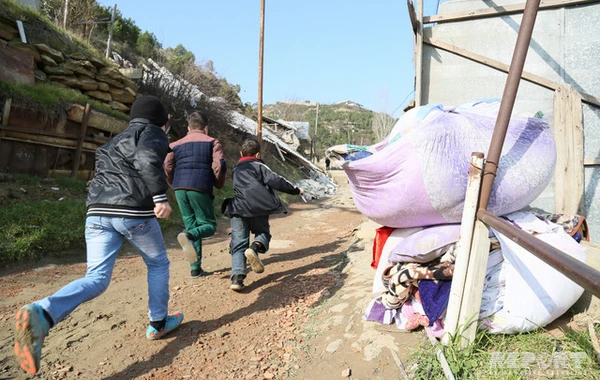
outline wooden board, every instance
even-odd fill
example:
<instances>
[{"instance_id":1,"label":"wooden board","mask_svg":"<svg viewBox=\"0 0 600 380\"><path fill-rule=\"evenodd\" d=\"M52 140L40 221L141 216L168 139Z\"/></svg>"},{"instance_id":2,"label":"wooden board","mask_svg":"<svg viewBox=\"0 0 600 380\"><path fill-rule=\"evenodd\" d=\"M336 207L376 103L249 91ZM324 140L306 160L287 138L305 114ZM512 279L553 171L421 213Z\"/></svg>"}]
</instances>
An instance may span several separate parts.
<instances>
[{"instance_id":1,"label":"wooden board","mask_svg":"<svg viewBox=\"0 0 600 380\"><path fill-rule=\"evenodd\" d=\"M555 212L571 215L581 215L584 199L583 122L582 117L581 96L569 85L556 89L554 97L554 132L557 150L557 160L555 172Z\"/></svg>"},{"instance_id":2,"label":"wooden board","mask_svg":"<svg viewBox=\"0 0 600 380\"><path fill-rule=\"evenodd\" d=\"M508 73L509 65L487 57L469 51L439 40L426 37L424 37L423 42L435 47L485 65L503 72ZM524 71L523 72L521 78L528 81L552 90L555 90L561 86L560 84L537 75ZM580 92L580 96L584 102L597 106L600 106L600 98L586 93Z\"/></svg>"},{"instance_id":3,"label":"wooden board","mask_svg":"<svg viewBox=\"0 0 600 380\"><path fill-rule=\"evenodd\" d=\"M485 8L475 10L458 12L442 15L426 16L423 20L425 24L432 23L442 23L456 21L462 21L474 19L479 19L487 17L496 17L513 14L522 13L525 7L525 3L515 4ZM541 1L539 8L540 10L594 3L600 1L600 0L547 0L545 1Z\"/></svg>"},{"instance_id":4,"label":"wooden board","mask_svg":"<svg viewBox=\"0 0 600 380\"><path fill-rule=\"evenodd\" d=\"M482 176L483 164L483 153L475 153L471 158L467 187L461 224L461 228L460 237L455 250L456 254L456 259L448 306L444 323L445 334L442 338L442 342L446 344L450 343L451 336L455 335L459 326L458 324L463 298L465 294L465 283L471 251L472 242Z\"/></svg>"}]
</instances>

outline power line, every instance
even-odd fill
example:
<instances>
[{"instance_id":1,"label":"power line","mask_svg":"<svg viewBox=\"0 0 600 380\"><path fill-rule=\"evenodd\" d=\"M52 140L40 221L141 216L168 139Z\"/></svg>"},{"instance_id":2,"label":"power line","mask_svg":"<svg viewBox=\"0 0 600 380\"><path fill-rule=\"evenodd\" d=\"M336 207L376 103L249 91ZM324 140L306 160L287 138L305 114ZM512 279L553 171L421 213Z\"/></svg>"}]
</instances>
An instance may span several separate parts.
<instances>
[{"instance_id":1,"label":"power line","mask_svg":"<svg viewBox=\"0 0 600 380\"><path fill-rule=\"evenodd\" d=\"M411 95L413 95L415 91L413 90L411 90L400 104L392 113L391 116L393 116L399 109L403 107L405 103Z\"/></svg>"}]
</instances>

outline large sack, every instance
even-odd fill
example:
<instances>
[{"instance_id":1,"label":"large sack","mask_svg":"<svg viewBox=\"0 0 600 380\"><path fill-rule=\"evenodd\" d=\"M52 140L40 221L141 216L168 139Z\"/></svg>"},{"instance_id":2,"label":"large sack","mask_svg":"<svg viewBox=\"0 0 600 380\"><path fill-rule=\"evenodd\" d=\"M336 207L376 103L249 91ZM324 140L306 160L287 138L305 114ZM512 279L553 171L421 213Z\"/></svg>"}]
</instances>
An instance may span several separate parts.
<instances>
[{"instance_id":1,"label":"large sack","mask_svg":"<svg viewBox=\"0 0 600 380\"><path fill-rule=\"evenodd\" d=\"M343 167L349 179L355 204L359 211L379 224L397 228L434 225L460 222L463 210L471 152L482 152L487 154L499 107L499 101L495 100L445 108L440 105L428 105L412 109L402 116L388 137L368 150L376 153L358 160L345 162ZM512 118L509 125L488 209L492 214L501 215L522 209L538 197L552 178L556 159L556 149L551 129L544 119L528 118Z\"/></svg>"},{"instance_id":2,"label":"large sack","mask_svg":"<svg viewBox=\"0 0 600 380\"><path fill-rule=\"evenodd\" d=\"M530 331L547 325L563 314L579 299L583 292L583 288L517 244L511 239L493 230L500 243L504 259L503 266L505 286L503 297L503 304L502 309L481 321L492 333L510 334ZM580 245L564 231L562 227L553 223L540 221L531 213L520 212L505 216L524 230L536 232L536 237L579 261L586 262L585 248Z\"/></svg>"}]
</instances>

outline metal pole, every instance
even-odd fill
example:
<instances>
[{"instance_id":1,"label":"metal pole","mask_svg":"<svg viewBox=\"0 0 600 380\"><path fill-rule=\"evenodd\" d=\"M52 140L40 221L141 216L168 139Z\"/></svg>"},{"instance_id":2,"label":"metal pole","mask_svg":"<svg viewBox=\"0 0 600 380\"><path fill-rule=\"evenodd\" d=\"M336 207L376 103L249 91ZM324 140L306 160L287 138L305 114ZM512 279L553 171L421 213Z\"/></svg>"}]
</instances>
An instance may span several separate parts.
<instances>
[{"instance_id":1,"label":"metal pole","mask_svg":"<svg viewBox=\"0 0 600 380\"><path fill-rule=\"evenodd\" d=\"M539 8L540 0L528 0L525 7L506 83L499 111L486 160L479 205L480 209L487 209L490 196L507 130L514 105L533 30L537 14Z\"/></svg>"},{"instance_id":2,"label":"metal pole","mask_svg":"<svg viewBox=\"0 0 600 380\"><path fill-rule=\"evenodd\" d=\"M485 210L481 209L477 212L478 219L501 233L522 247L526 249L534 255L573 281L592 293L597 297L600 297L600 271L593 268L533 236L515 227L506 221L492 214Z\"/></svg>"},{"instance_id":3,"label":"metal pole","mask_svg":"<svg viewBox=\"0 0 600 380\"><path fill-rule=\"evenodd\" d=\"M260 29L259 54L259 72L258 95L258 109L257 132L257 138L260 144L262 138L262 114L263 92L263 68L264 46L264 28L265 6L265 0L261 0Z\"/></svg>"},{"instance_id":4,"label":"metal pole","mask_svg":"<svg viewBox=\"0 0 600 380\"><path fill-rule=\"evenodd\" d=\"M117 4L115 2L113 9L111 18L111 22L109 30L109 34L107 44L106 54L106 58L109 58L111 53L111 45L113 33L114 25L114 23L116 15Z\"/></svg>"},{"instance_id":5,"label":"metal pole","mask_svg":"<svg viewBox=\"0 0 600 380\"><path fill-rule=\"evenodd\" d=\"M415 104L417 107L422 105L422 74L423 52L423 6L424 0L418 0L418 19L416 40L415 59Z\"/></svg>"},{"instance_id":6,"label":"metal pole","mask_svg":"<svg viewBox=\"0 0 600 380\"><path fill-rule=\"evenodd\" d=\"M63 28L66 29L67 25L68 14L69 4L69 0L65 0L64 18L63 21Z\"/></svg>"},{"instance_id":7,"label":"metal pole","mask_svg":"<svg viewBox=\"0 0 600 380\"><path fill-rule=\"evenodd\" d=\"M315 138L318 134L318 126L319 110L319 103L317 102L316 114L315 129Z\"/></svg>"}]
</instances>

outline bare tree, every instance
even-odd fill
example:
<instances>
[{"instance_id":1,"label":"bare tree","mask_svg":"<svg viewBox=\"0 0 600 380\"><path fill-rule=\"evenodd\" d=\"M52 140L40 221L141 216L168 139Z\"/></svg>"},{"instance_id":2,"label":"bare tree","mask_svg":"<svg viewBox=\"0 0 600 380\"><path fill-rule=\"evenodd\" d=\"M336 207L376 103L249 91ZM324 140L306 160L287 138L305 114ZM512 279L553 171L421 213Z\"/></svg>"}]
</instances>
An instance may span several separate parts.
<instances>
[{"instance_id":1,"label":"bare tree","mask_svg":"<svg viewBox=\"0 0 600 380\"><path fill-rule=\"evenodd\" d=\"M377 141L382 141L391 131L395 123L395 119L391 117L391 116L384 112L376 112L373 117L372 124L372 130L375 136Z\"/></svg>"}]
</instances>

